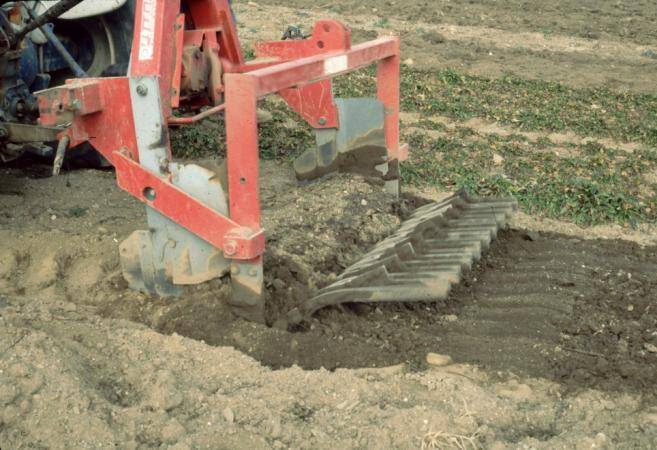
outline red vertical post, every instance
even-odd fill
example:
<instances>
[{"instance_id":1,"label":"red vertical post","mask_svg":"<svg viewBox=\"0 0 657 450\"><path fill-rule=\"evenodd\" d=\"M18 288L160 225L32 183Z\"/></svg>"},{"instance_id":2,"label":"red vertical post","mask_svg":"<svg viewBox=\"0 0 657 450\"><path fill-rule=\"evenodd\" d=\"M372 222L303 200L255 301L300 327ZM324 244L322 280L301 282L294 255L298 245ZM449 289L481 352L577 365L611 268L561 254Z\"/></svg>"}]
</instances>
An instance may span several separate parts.
<instances>
[{"instance_id":1,"label":"red vertical post","mask_svg":"<svg viewBox=\"0 0 657 450\"><path fill-rule=\"evenodd\" d=\"M385 118L385 134L389 160L394 160L399 158L399 114L400 92L400 70L399 39L397 38L395 55L382 60L378 63L377 70L377 98L384 104Z\"/></svg>"},{"instance_id":2,"label":"red vertical post","mask_svg":"<svg viewBox=\"0 0 657 450\"><path fill-rule=\"evenodd\" d=\"M227 152L227 167L230 215L231 219L243 226L256 230L260 229L259 178L259 158L257 120L256 106L257 102L256 79L249 74L225 74L225 109Z\"/></svg>"},{"instance_id":3,"label":"red vertical post","mask_svg":"<svg viewBox=\"0 0 657 450\"><path fill-rule=\"evenodd\" d=\"M252 233L260 230L259 173L259 157L257 119L257 79L250 74L226 74L224 79L226 86L225 105L227 152L226 156L230 218L241 226L249 229ZM233 260L231 266L232 294L230 302L237 314L255 321L264 322L264 280L262 255L250 260Z\"/></svg>"}]
</instances>

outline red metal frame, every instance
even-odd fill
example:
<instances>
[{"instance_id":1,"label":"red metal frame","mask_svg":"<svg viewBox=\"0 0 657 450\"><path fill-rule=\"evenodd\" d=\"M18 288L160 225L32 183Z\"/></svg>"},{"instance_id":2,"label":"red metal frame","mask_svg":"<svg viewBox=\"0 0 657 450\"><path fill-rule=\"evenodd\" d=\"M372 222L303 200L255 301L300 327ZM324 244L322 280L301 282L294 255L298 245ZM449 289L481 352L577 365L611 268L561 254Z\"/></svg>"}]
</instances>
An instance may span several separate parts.
<instances>
[{"instance_id":1,"label":"red metal frame","mask_svg":"<svg viewBox=\"0 0 657 450\"><path fill-rule=\"evenodd\" d=\"M389 160L404 159L399 143L399 41L397 37L384 37L351 47L349 30L337 21L319 21L311 38L306 40L273 42L257 45L257 55L262 59L246 63L243 58L227 0L187 0L182 10L180 0L137 0L130 77L158 76L163 114L170 125L190 123L225 109L226 126L229 217L220 214L174 186L169 177L152 173L140 166L128 77L71 80L66 85L38 93L42 125L60 124L67 118L71 125L63 134L69 135L72 146L87 140L115 166L119 186L164 215L224 251L225 257L260 265L265 243L260 221L259 182L259 158L256 108L257 100L271 94L278 94L309 123L316 128L338 127L338 117L332 94L330 78L378 63L377 84L378 99L385 105L385 133ZM208 102L217 105L212 110L190 118L172 118L172 108L184 104L185 98L180 91L182 51L185 45L208 45L221 62L223 78L215 72L214 92L208 92ZM147 188L157 194L152 201L143 194Z\"/></svg>"}]
</instances>

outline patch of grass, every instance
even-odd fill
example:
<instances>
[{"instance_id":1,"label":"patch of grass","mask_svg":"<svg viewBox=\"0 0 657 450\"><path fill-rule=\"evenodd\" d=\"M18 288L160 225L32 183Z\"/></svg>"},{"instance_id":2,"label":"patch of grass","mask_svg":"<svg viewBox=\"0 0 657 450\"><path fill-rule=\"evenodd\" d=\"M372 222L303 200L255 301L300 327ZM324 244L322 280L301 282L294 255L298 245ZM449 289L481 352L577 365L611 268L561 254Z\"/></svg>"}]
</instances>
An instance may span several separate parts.
<instances>
[{"instance_id":1,"label":"patch of grass","mask_svg":"<svg viewBox=\"0 0 657 450\"><path fill-rule=\"evenodd\" d=\"M199 123L186 126L171 128L170 133L172 152L175 157L182 158L191 158L207 156L225 155L225 133L222 127L212 119L207 119Z\"/></svg>"},{"instance_id":2,"label":"patch of grass","mask_svg":"<svg viewBox=\"0 0 657 450\"><path fill-rule=\"evenodd\" d=\"M498 79L490 79L462 74L453 70L426 71L402 66L401 86L402 96L402 110L409 112L418 112L428 116L442 115L461 120L480 117L516 126L520 129L553 132L571 131L584 136L608 137L621 141L635 141L657 146L657 95L622 92L615 92L605 88L585 89L570 88L554 82L523 79L508 75ZM373 69L339 79L336 83L339 92L347 96L374 95Z\"/></svg>"},{"instance_id":3,"label":"patch of grass","mask_svg":"<svg viewBox=\"0 0 657 450\"><path fill-rule=\"evenodd\" d=\"M389 24L389 18L387 17L382 17L374 23L374 26L380 28L386 28Z\"/></svg>"},{"instance_id":4,"label":"patch of grass","mask_svg":"<svg viewBox=\"0 0 657 450\"><path fill-rule=\"evenodd\" d=\"M271 119L259 125L259 145L261 159L293 159L315 143L309 127L292 111L280 102L272 101L264 101L260 106L271 114ZM212 118L206 119L196 124L170 129L173 156L181 158L193 158L214 156L224 158L226 152L225 129L223 113Z\"/></svg>"},{"instance_id":5,"label":"patch of grass","mask_svg":"<svg viewBox=\"0 0 657 450\"><path fill-rule=\"evenodd\" d=\"M630 157L618 151L590 143L579 148L578 156L563 158L550 151L532 151L531 144L514 140L514 136L503 138L496 136L481 136L476 140L464 140L458 129L453 135L436 139L417 132L406 136L413 150L409 161L401 167L404 182L416 185L429 185L448 190L464 189L472 194L486 196L491 195L516 196L525 211L544 216L569 220L579 224L615 223L632 225L638 222L657 220L657 196L654 191L647 193L641 176L656 167L654 151L637 152ZM494 155L503 157L502 163L496 165Z\"/></svg>"}]
</instances>

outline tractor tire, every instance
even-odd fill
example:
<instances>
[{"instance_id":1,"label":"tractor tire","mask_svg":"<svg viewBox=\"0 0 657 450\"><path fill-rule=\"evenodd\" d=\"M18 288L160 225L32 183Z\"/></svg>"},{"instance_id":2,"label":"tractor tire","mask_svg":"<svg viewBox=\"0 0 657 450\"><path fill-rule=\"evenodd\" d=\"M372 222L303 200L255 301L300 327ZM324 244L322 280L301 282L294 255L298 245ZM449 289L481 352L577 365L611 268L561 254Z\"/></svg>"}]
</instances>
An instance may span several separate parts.
<instances>
[{"instance_id":1,"label":"tractor tire","mask_svg":"<svg viewBox=\"0 0 657 450\"><path fill-rule=\"evenodd\" d=\"M88 33L93 41L94 55L87 67L83 67L89 76L104 77L125 76L128 71L133 36L134 24L135 0L128 0L124 6L99 18L97 17L74 21ZM67 152L64 164L68 168L110 168L111 164L87 142L71 149Z\"/></svg>"}]
</instances>

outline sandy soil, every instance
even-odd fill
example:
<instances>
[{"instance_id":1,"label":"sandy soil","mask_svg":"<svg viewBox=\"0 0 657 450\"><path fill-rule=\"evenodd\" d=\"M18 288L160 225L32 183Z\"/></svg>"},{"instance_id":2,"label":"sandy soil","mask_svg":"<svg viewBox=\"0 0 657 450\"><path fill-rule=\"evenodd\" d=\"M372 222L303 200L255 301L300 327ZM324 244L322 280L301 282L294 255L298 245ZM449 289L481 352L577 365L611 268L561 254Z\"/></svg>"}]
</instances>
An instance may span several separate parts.
<instances>
[{"instance_id":1,"label":"sandy soil","mask_svg":"<svg viewBox=\"0 0 657 450\"><path fill-rule=\"evenodd\" d=\"M357 41L392 33L401 35L403 59L421 68L458 68L471 74L494 77L506 74L555 81L578 87L603 85L615 89L651 92L654 88L653 73L657 62L646 49L654 51L655 33L649 21L657 15L657 10L650 1L634 2L629 6L614 1L576 2L565 0L557 2L520 1L506 2L503 7L493 0L479 2L425 1L384 2L373 0L358 2L347 0L325 4L312 4L304 0L294 0L282 6L277 1L265 0L258 2L237 2L235 8L239 17L242 40L248 43L258 39L278 39L289 24L300 25L310 30L315 20L322 18L334 18L349 24Z\"/></svg>"},{"instance_id":2,"label":"sandy soil","mask_svg":"<svg viewBox=\"0 0 657 450\"><path fill-rule=\"evenodd\" d=\"M134 229L145 227L143 206L116 189L112 173L78 169L50 179L47 166L32 164L0 168L0 448L170 448L174 449L341 448L509 448L657 448L657 405L653 376L657 367L657 326L654 309L657 261L654 224L630 230L615 227L583 228L520 214L447 302L437 305L338 308L325 310L294 333L238 320L226 307L227 279L188 289L180 300L161 300L130 291L120 275L117 246ZM601 84L635 90L649 89L655 61L640 54L654 36L654 6L649 2L526 2L520 10L485 1L458 5L453 2L384 2L340 0L316 10L292 8L309 2L292 0L283 7L264 2L236 2L244 40L277 38L288 23L311 23L315 17L340 17L352 24L358 38L397 30L414 65L461 66L464 70L493 76L504 71L591 86ZM266 279L270 321L331 280L381 238L389 234L415 204L445 193L415 192L398 202L386 195L376 182L342 174L302 188L294 183L290 167L266 162L262 169L263 220L267 230ZM509 131L498 125L480 121L464 124L480 133ZM564 142L580 142L586 136L562 135ZM405 127L414 127L413 118L405 117Z\"/></svg>"}]
</instances>

